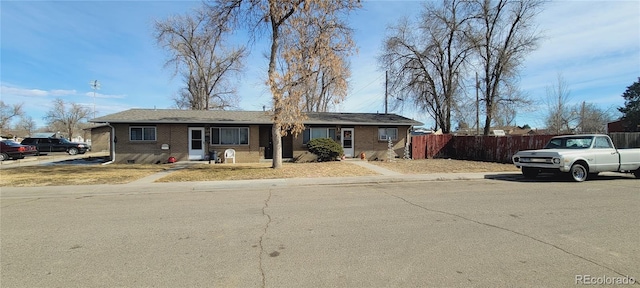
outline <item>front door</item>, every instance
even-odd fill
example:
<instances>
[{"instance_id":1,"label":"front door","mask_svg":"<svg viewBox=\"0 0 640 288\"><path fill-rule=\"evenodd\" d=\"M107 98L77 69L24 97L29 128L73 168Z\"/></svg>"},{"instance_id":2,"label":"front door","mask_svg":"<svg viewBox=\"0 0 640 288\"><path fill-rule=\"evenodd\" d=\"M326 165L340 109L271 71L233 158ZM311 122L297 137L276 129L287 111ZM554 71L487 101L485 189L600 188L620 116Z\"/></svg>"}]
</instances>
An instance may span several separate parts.
<instances>
[{"instance_id":1,"label":"front door","mask_svg":"<svg viewBox=\"0 0 640 288\"><path fill-rule=\"evenodd\" d=\"M354 128L343 128L341 131L341 143L344 151L345 157L354 157Z\"/></svg>"},{"instance_id":2,"label":"front door","mask_svg":"<svg viewBox=\"0 0 640 288\"><path fill-rule=\"evenodd\" d=\"M200 160L204 159L205 151L204 146L205 148L204 128L200 127L189 127L189 160Z\"/></svg>"}]
</instances>

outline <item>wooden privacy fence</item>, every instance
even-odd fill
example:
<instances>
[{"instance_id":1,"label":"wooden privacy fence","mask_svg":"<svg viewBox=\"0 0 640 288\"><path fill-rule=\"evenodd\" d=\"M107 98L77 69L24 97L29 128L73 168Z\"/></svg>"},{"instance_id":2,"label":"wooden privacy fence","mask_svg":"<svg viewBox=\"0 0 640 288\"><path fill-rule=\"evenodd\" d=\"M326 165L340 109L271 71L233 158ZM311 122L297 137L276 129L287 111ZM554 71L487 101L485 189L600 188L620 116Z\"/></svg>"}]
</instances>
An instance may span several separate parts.
<instances>
[{"instance_id":1,"label":"wooden privacy fence","mask_svg":"<svg viewBox=\"0 0 640 288\"><path fill-rule=\"evenodd\" d=\"M640 148L640 132L612 132L608 134L612 140L614 144L617 148Z\"/></svg>"},{"instance_id":2,"label":"wooden privacy fence","mask_svg":"<svg viewBox=\"0 0 640 288\"><path fill-rule=\"evenodd\" d=\"M504 163L511 163L511 159L512 155L521 150L538 149L542 148L554 135L500 136L454 136L450 134L445 134L441 135L424 135L412 136L412 159L447 158Z\"/></svg>"},{"instance_id":3,"label":"wooden privacy fence","mask_svg":"<svg viewBox=\"0 0 640 288\"><path fill-rule=\"evenodd\" d=\"M443 134L441 135L424 135L412 136L411 141L412 155L411 153L413 159L417 159L440 158L447 157L448 153L447 149L449 149L449 143L454 136L450 134Z\"/></svg>"}]
</instances>

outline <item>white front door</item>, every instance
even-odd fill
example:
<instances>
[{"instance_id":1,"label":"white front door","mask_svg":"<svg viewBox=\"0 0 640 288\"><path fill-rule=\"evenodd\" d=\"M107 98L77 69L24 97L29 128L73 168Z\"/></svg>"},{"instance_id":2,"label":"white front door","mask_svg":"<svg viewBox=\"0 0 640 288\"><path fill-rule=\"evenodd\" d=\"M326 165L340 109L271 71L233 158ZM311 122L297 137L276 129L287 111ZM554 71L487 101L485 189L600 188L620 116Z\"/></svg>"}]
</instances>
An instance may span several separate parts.
<instances>
[{"instance_id":1,"label":"white front door","mask_svg":"<svg viewBox=\"0 0 640 288\"><path fill-rule=\"evenodd\" d=\"M341 131L341 142L345 155L345 157L354 157L354 128L343 128Z\"/></svg>"},{"instance_id":2,"label":"white front door","mask_svg":"<svg viewBox=\"0 0 640 288\"><path fill-rule=\"evenodd\" d=\"M204 159L205 153L205 147L204 128L200 127L189 127L189 160L200 160Z\"/></svg>"}]
</instances>

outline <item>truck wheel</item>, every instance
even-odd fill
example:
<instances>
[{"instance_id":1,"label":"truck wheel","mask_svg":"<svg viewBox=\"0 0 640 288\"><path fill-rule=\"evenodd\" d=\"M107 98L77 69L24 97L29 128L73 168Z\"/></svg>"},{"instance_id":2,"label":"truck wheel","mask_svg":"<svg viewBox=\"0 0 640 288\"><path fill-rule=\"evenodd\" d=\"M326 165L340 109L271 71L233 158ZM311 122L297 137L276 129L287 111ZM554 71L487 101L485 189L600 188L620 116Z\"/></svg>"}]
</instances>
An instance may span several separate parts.
<instances>
[{"instance_id":1,"label":"truck wheel","mask_svg":"<svg viewBox=\"0 0 640 288\"><path fill-rule=\"evenodd\" d=\"M538 169L534 168L527 167L523 167L522 169L522 173L524 177L528 179L532 179L536 178L539 172Z\"/></svg>"},{"instance_id":2,"label":"truck wheel","mask_svg":"<svg viewBox=\"0 0 640 288\"><path fill-rule=\"evenodd\" d=\"M636 178L636 179L640 179L640 168L636 169L638 170L635 170L634 174Z\"/></svg>"},{"instance_id":3,"label":"truck wheel","mask_svg":"<svg viewBox=\"0 0 640 288\"><path fill-rule=\"evenodd\" d=\"M570 172L571 178L576 182L582 182L586 180L588 176L588 170L581 164L575 164L571 167Z\"/></svg>"},{"instance_id":4,"label":"truck wheel","mask_svg":"<svg viewBox=\"0 0 640 288\"><path fill-rule=\"evenodd\" d=\"M4 161L9 159L9 158L8 154L4 153L0 153L0 161Z\"/></svg>"},{"instance_id":5,"label":"truck wheel","mask_svg":"<svg viewBox=\"0 0 640 288\"><path fill-rule=\"evenodd\" d=\"M78 154L78 149L76 148L71 148L68 150L68 154L70 155L74 155Z\"/></svg>"}]
</instances>

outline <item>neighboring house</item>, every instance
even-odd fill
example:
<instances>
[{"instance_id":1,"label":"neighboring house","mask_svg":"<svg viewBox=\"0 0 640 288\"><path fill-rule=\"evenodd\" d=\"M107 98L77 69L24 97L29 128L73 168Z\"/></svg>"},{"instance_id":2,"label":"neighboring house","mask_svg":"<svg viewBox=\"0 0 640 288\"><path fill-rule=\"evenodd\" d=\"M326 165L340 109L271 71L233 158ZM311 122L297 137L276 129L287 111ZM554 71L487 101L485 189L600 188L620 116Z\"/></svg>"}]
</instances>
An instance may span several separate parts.
<instances>
[{"instance_id":1,"label":"neighboring house","mask_svg":"<svg viewBox=\"0 0 640 288\"><path fill-rule=\"evenodd\" d=\"M215 151L218 158L222 158L226 149L234 149L236 153L236 162L243 163L259 162L264 159L272 159L273 154L270 112L256 111L210 111L163 109L133 109L97 118L90 121L102 125L92 131L91 138L95 140L105 134L106 129L111 129L110 143L112 160L117 163L165 163L169 157L174 157L179 161L208 159L209 152ZM363 151L369 160L381 160L387 157L388 138L392 139L392 148L397 156L403 157L405 147L408 143L411 128L422 123L394 114L360 113L306 113L305 130L296 137L289 134L282 138L282 148L283 158L291 158L304 161L313 159L306 147L308 140L316 138L332 138L343 146L346 157L358 157Z\"/></svg>"},{"instance_id":2,"label":"neighboring house","mask_svg":"<svg viewBox=\"0 0 640 288\"><path fill-rule=\"evenodd\" d=\"M59 138L58 135L58 133L54 132L40 132L38 133L31 133L33 134L28 137L35 138Z\"/></svg>"},{"instance_id":3,"label":"neighboring house","mask_svg":"<svg viewBox=\"0 0 640 288\"><path fill-rule=\"evenodd\" d=\"M609 122L607 125L607 131L608 133L619 132L626 132L626 130L624 126L625 122L626 121L620 120L616 120L618 121Z\"/></svg>"},{"instance_id":4,"label":"neighboring house","mask_svg":"<svg viewBox=\"0 0 640 288\"><path fill-rule=\"evenodd\" d=\"M545 130L541 130L521 127L517 126L499 126L490 128L490 136L523 135L539 135L547 133ZM460 136L465 136L482 135L483 131L482 129L476 130L476 128L463 128L465 129L460 129L454 132L455 135Z\"/></svg>"},{"instance_id":5,"label":"neighboring house","mask_svg":"<svg viewBox=\"0 0 640 288\"><path fill-rule=\"evenodd\" d=\"M84 130L89 130L90 135L91 139L87 143L91 145L91 152L109 152L111 147L110 135L111 129L108 125L101 124L103 125L95 125L89 128L82 129Z\"/></svg>"}]
</instances>

